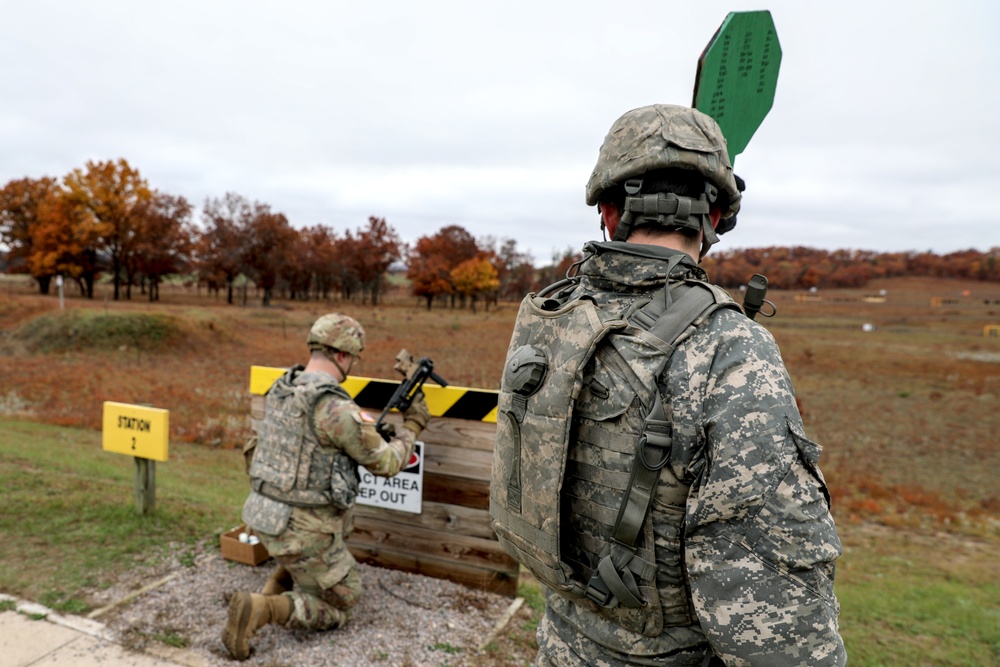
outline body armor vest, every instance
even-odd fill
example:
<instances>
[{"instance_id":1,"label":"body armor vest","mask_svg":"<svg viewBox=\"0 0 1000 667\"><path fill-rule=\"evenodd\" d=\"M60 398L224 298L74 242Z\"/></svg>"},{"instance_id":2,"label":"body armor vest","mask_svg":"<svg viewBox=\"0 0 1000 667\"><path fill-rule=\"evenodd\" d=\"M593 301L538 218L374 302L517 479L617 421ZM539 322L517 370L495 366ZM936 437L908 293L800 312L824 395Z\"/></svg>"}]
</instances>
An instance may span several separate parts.
<instances>
[{"instance_id":1,"label":"body armor vest","mask_svg":"<svg viewBox=\"0 0 1000 667\"><path fill-rule=\"evenodd\" d=\"M318 400L330 392L350 401L350 396L336 381L326 381L310 374L303 379L301 366L296 366L276 381L266 395L265 414L258 435L258 442L250 469L251 487L259 494L292 506L307 507L323 507L332 505L341 509L351 508L358 491L357 465L342 449L321 446L314 429L313 413Z\"/></svg>"},{"instance_id":2,"label":"body armor vest","mask_svg":"<svg viewBox=\"0 0 1000 667\"><path fill-rule=\"evenodd\" d=\"M685 453L672 451L671 427L657 384L676 345L721 307L737 307L725 291L695 279L671 280L657 294L625 294L590 292L577 285L555 286L522 300L508 354L501 385L491 486L490 516L502 547L553 591L628 630L656 638L666 628L694 623L683 573L681 535L688 485L684 483ZM656 503L656 517L648 509Z\"/></svg>"}]
</instances>

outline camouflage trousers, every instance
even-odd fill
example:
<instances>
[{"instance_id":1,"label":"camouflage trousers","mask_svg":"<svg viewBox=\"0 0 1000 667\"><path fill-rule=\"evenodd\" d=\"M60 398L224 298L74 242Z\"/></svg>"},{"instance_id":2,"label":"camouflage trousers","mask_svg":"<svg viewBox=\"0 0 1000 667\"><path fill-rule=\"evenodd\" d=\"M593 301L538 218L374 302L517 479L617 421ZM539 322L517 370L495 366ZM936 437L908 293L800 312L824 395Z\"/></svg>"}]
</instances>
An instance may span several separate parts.
<instances>
[{"instance_id":1,"label":"camouflage trousers","mask_svg":"<svg viewBox=\"0 0 1000 667\"><path fill-rule=\"evenodd\" d=\"M701 647L676 650L667 655L641 656L623 654L601 645L579 632L547 610L539 623L537 638L539 647L534 667L703 667L707 665L721 665L721 662L707 662L706 649Z\"/></svg>"},{"instance_id":2,"label":"camouflage trousers","mask_svg":"<svg viewBox=\"0 0 1000 667\"><path fill-rule=\"evenodd\" d=\"M324 630L341 627L351 619L351 610L361 598L362 586L355 560L346 546L343 525L333 533L325 532L331 528L328 516L320 522L311 512L296 509L289 521L286 530L279 536L257 534L273 558L288 571L295 583L295 590L284 593L292 599L293 607L287 626L316 630ZM348 520L347 530L352 528Z\"/></svg>"}]
</instances>

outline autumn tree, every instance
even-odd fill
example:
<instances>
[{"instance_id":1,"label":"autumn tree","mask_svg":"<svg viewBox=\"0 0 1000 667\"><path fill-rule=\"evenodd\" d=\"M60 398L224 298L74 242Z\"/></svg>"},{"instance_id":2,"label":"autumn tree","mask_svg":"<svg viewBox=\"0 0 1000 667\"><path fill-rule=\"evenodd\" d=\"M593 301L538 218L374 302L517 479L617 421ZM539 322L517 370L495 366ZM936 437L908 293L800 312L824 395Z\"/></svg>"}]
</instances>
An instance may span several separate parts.
<instances>
[{"instance_id":1,"label":"autumn tree","mask_svg":"<svg viewBox=\"0 0 1000 667\"><path fill-rule=\"evenodd\" d=\"M282 263L279 278L279 286L282 291L287 293L290 300L308 300L311 286L313 282L313 249L311 240L306 230L300 230L294 234L289 252L289 257Z\"/></svg>"},{"instance_id":2,"label":"autumn tree","mask_svg":"<svg viewBox=\"0 0 1000 667\"><path fill-rule=\"evenodd\" d=\"M271 211L270 206L258 202L252 206L249 217L245 220L242 264L262 293L262 305L266 306L270 305L278 278L286 263L294 261L292 254L298 235L291 227L285 215Z\"/></svg>"},{"instance_id":3,"label":"autumn tree","mask_svg":"<svg viewBox=\"0 0 1000 667\"><path fill-rule=\"evenodd\" d=\"M159 301L159 286L165 276L179 273L185 270L190 264L195 235L192 223L192 205L183 197L154 192L151 198L139 207L138 238L132 259L134 272L142 275L149 284L148 297L150 301Z\"/></svg>"},{"instance_id":4,"label":"autumn tree","mask_svg":"<svg viewBox=\"0 0 1000 667\"><path fill-rule=\"evenodd\" d=\"M99 227L95 219L79 207L71 203L61 190L56 190L43 200L38 208L38 222L32 234L32 251L27 259L29 270L35 275L61 275L76 281L82 296L93 299L94 284L101 268L100 253L103 246Z\"/></svg>"},{"instance_id":5,"label":"autumn tree","mask_svg":"<svg viewBox=\"0 0 1000 667\"><path fill-rule=\"evenodd\" d=\"M534 287L536 291L567 277L567 273L571 267L582 259L582 255L570 247L560 253L554 251L552 264L539 270L538 275L538 279Z\"/></svg>"},{"instance_id":6,"label":"autumn tree","mask_svg":"<svg viewBox=\"0 0 1000 667\"><path fill-rule=\"evenodd\" d=\"M432 308L433 299L440 295L452 294L454 290L451 279L448 259L436 252L434 247L435 243L433 237L423 237L418 240L409 256L407 276L411 282L412 293L416 296L425 298L428 311Z\"/></svg>"},{"instance_id":7,"label":"autumn tree","mask_svg":"<svg viewBox=\"0 0 1000 667\"><path fill-rule=\"evenodd\" d=\"M459 294L469 298L472 312L476 311L476 301L481 295L497 290L500 284L496 269L490 261L489 256L484 253L474 258L463 261L450 272L451 280L455 290Z\"/></svg>"},{"instance_id":8,"label":"autumn tree","mask_svg":"<svg viewBox=\"0 0 1000 667\"><path fill-rule=\"evenodd\" d=\"M317 299L328 299L330 294L338 285L337 253L335 248L336 236L332 229L324 225L318 224L299 231L291 252L292 261L285 262L281 276L291 299L309 299L312 290Z\"/></svg>"},{"instance_id":9,"label":"autumn tree","mask_svg":"<svg viewBox=\"0 0 1000 667\"><path fill-rule=\"evenodd\" d=\"M39 179L26 178L10 181L0 191L0 240L10 248L7 256L8 270L13 273L30 273L37 283L41 294L48 294L50 283L53 273L46 273L51 263L37 262L36 266L41 267L32 272L28 264L33 251L33 243L38 221L38 208L47 198L58 192L58 183L54 178L44 177Z\"/></svg>"},{"instance_id":10,"label":"autumn tree","mask_svg":"<svg viewBox=\"0 0 1000 667\"><path fill-rule=\"evenodd\" d=\"M355 254L351 259L357 278L363 292L361 301L365 301L364 293L370 296L372 305L377 305L379 297L383 289L384 276L390 265L402 258L402 242L394 228L387 224L385 218L369 216L367 228L357 230Z\"/></svg>"},{"instance_id":11,"label":"autumn tree","mask_svg":"<svg viewBox=\"0 0 1000 667\"><path fill-rule=\"evenodd\" d=\"M333 245L333 252L335 271L335 281L343 300L351 300L354 294L361 290L360 279L358 275L355 259L360 249L359 241L351 231L347 230L342 237L335 239Z\"/></svg>"},{"instance_id":12,"label":"autumn tree","mask_svg":"<svg viewBox=\"0 0 1000 667\"><path fill-rule=\"evenodd\" d=\"M427 306L430 310L434 297L441 295L453 295L457 294L451 279L451 271L464 261L472 259L479 255L480 251L474 237L462 227L453 225L442 228L435 235L418 239L409 257L408 276L411 282L413 294L427 299Z\"/></svg>"},{"instance_id":13,"label":"autumn tree","mask_svg":"<svg viewBox=\"0 0 1000 667\"><path fill-rule=\"evenodd\" d=\"M337 236L328 226L317 225L303 230L302 236L307 248L304 261L312 277L312 283L317 299L327 300L331 292L337 288L337 256L335 246Z\"/></svg>"},{"instance_id":14,"label":"autumn tree","mask_svg":"<svg viewBox=\"0 0 1000 667\"><path fill-rule=\"evenodd\" d=\"M139 209L153 197L152 192L138 171L130 166L124 158L117 161L96 162L88 161L84 169L76 169L63 179L68 201L96 223L102 240L103 250L108 256L112 278L115 300L119 300L122 281L126 283L126 297L131 297L131 276L125 275L128 268L126 260L133 252L138 241Z\"/></svg>"},{"instance_id":15,"label":"autumn tree","mask_svg":"<svg viewBox=\"0 0 1000 667\"><path fill-rule=\"evenodd\" d=\"M227 285L227 303L233 304L233 288L236 278L243 272L244 248L244 235L254 208L244 196L228 192L222 199L207 199L203 208L202 219L204 227L197 242L196 254L198 273L207 281L212 281L217 275Z\"/></svg>"},{"instance_id":16,"label":"autumn tree","mask_svg":"<svg viewBox=\"0 0 1000 667\"><path fill-rule=\"evenodd\" d=\"M497 271L497 276L499 281L498 292L499 298L510 300L519 300L531 290L535 277L535 271L530 253L518 251L516 240L509 238L499 242L489 236L479 242L480 248L489 249L491 262Z\"/></svg>"}]
</instances>

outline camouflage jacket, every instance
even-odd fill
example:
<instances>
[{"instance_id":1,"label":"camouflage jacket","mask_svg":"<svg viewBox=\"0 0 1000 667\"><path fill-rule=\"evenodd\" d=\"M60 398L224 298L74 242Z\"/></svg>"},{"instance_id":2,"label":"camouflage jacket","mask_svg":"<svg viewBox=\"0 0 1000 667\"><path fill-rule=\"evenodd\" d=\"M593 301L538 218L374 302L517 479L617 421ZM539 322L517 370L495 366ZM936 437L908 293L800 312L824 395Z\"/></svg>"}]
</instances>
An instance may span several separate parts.
<instances>
[{"instance_id":1,"label":"camouflage jacket","mask_svg":"<svg viewBox=\"0 0 1000 667\"><path fill-rule=\"evenodd\" d=\"M356 464L362 464L375 475L390 477L399 472L411 456L416 437L409 429L401 428L392 440L385 442L375 429L375 418L358 407L332 376L318 372L305 372L301 366L291 369L275 383L277 389L268 393L260 438L250 469L252 491L244 506L243 517L250 527L274 536L282 532L293 507L311 514L321 524L329 524L332 530L341 526L340 515L352 506L357 491ZM292 468L307 468L300 470L290 470L290 485L272 471L282 467L282 453L266 451L281 446L284 441L275 421L278 416L294 412L296 408L289 409L287 401L298 401L303 395L319 395L311 401L312 413L307 416L308 408L297 412L306 423L285 426L295 436L301 435L307 445L296 444L306 456L292 461ZM307 495L326 499L325 504L297 501ZM281 489L292 486L302 488L304 493L296 494L293 488ZM317 480L328 482L322 489L317 489ZM266 465L267 461L277 461L278 465ZM310 443L316 448L310 452Z\"/></svg>"},{"instance_id":2,"label":"camouflage jacket","mask_svg":"<svg viewBox=\"0 0 1000 667\"><path fill-rule=\"evenodd\" d=\"M561 664L699 664L697 656L710 648L729 665L843 665L847 661L837 622L839 606L833 592L834 562L842 551L829 508L829 495L818 465L820 447L806 438L788 374L770 332L734 310L722 309L679 345L658 382L667 416L672 423L675 455L661 476L657 499L673 498L678 482L690 487L683 505L653 500L653 519L683 512L681 535L657 535L657 563L679 556L696 622L686 626L666 627L659 637L648 638L617 625L550 591L538 636L540 651ZM611 242L587 244L580 288L617 300L646 297L663 287L665 262L677 252L653 246ZM697 275L702 271L687 259L680 267ZM679 544L660 545L664 538Z\"/></svg>"}]
</instances>

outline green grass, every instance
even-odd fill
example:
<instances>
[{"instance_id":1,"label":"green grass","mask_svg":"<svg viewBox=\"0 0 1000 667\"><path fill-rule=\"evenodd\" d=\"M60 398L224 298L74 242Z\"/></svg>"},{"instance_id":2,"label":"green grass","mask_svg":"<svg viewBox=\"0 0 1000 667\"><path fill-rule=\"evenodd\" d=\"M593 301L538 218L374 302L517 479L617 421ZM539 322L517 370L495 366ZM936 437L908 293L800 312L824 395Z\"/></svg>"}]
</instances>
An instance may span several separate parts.
<instances>
[{"instance_id":1,"label":"green grass","mask_svg":"<svg viewBox=\"0 0 1000 667\"><path fill-rule=\"evenodd\" d=\"M74 309L66 311L48 313L32 320L17 330L16 337L22 340L32 351L47 352L70 350L114 350L124 347L141 347L149 349L158 344L177 337L180 333L177 321L172 316L155 313L131 312L117 312L105 313L97 310Z\"/></svg>"},{"instance_id":2,"label":"green grass","mask_svg":"<svg viewBox=\"0 0 1000 667\"><path fill-rule=\"evenodd\" d=\"M172 552L184 566L193 565L194 543L203 540L216 547L219 532L236 525L247 487L240 452L171 442L169 462L157 464L156 511L145 517L135 514L133 495L135 467L130 457L102 451L98 432L0 419L0 503L0 539L4 544L4 557L0 562L0 591L39 602L62 613L87 613L86 589L112 583L127 570ZM842 606L840 622L852 665L873 667L902 665L935 666L1000 665L1000 567L995 540L928 532L924 533L843 523L840 528L846 553L838 563L837 594ZM533 635L544 604L541 588L531 577L523 577L518 590L534 613L520 630ZM433 647L448 654L448 644Z\"/></svg>"},{"instance_id":3,"label":"green grass","mask_svg":"<svg viewBox=\"0 0 1000 667\"><path fill-rule=\"evenodd\" d=\"M887 529L870 539L849 538L844 558L839 561L836 590L841 606L840 625L852 665L894 667L898 665L921 666L973 666L1000 665L1000 566L995 555L997 545L948 537L941 534L919 536Z\"/></svg>"},{"instance_id":4,"label":"green grass","mask_svg":"<svg viewBox=\"0 0 1000 667\"><path fill-rule=\"evenodd\" d=\"M239 523L240 508L247 489L240 452L171 443L170 460L156 466L156 509L147 517L136 514L134 500L135 461L130 457L103 451L98 432L0 419L0 501L5 509L0 515L0 538L4 545L4 557L0 562L0 591L41 602L62 612L83 613L89 609L83 589L111 584L120 573L142 562L154 562L166 554L203 540L217 545L217 534ZM181 560L193 562L192 551L182 551Z\"/></svg>"}]
</instances>

